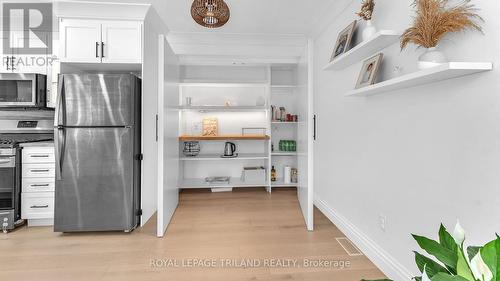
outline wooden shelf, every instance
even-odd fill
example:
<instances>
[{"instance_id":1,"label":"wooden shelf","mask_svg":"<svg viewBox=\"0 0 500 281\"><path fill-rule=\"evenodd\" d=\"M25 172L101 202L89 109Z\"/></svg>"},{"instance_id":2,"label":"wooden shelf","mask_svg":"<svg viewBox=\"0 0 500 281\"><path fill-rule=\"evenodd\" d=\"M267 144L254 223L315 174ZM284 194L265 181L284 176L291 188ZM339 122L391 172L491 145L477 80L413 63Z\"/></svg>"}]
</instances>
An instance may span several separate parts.
<instances>
[{"instance_id":1,"label":"wooden shelf","mask_svg":"<svg viewBox=\"0 0 500 281\"><path fill-rule=\"evenodd\" d=\"M184 135L179 137L179 141L208 141L212 140L216 141L221 140L221 141L230 140L268 140L271 138L267 135L232 135L210 136L192 136Z\"/></svg>"},{"instance_id":2,"label":"wooden shelf","mask_svg":"<svg viewBox=\"0 0 500 281\"><path fill-rule=\"evenodd\" d=\"M229 184L210 184L206 182L204 178L196 178L192 179L185 179L180 182L179 188L186 189L209 188L220 188L243 187L266 187L270 185L266 182L254 183L248 182L244 182L239 178L231 178Z\"/></svg>"},{"instance_id":3,"label":"wooden shelf","mask_svg":"<svg viewBox=\"0 0 500 281\"><path fill-rule=\"evenodd\" d=\"M195 157L185 157L185 156L180 158L181 161L221 161L228 160L226 161L245 160L264 160L269 158L267 154L259 154L253 153L255 154L248 153L242 154L244 153L240 153L238 157L232 158L224 158L219 154L213 154L199 155Z\"/></svg>"},{"instance_id":4,"label":"wooden shelf","mask_svg":"<svg viewBox=\"0 0 500 281\"><path fill-rule=\"evenodd\" d=\"M257 111L264 111L268 110L268 106L179 106L174 108L187 111L205 111L226 112L237 112L242 111L240 112Z\"/></svg>"},{"instance_id":5,"label":"wooden shelf","mask_svg":"<svg viewBox=\"0 0 500 281\"><path fill-rule=\"evenodd\" d=\"M382 82L359 89L354 90L344 95L347 96L368 96L417 86L436 82L459 77L492 70L493 68L493 64L489 62L450 62L436 67L415 72Z\"/></svg>"},{"instance_id":6,"label":"wooden shelf","mask_svg":"<svg viewBox=\"0 0 500 281\"><path fill-rule=\"evenodd\" d=\"M375 34L372 38L357 45L350 50L336 58L325 67L324 66L324 70L338 70L342 69L359 62L369 57L379 51L395 43L399 40L401 33L391 30L381 30Z\"/></svg>"}]
</instances>

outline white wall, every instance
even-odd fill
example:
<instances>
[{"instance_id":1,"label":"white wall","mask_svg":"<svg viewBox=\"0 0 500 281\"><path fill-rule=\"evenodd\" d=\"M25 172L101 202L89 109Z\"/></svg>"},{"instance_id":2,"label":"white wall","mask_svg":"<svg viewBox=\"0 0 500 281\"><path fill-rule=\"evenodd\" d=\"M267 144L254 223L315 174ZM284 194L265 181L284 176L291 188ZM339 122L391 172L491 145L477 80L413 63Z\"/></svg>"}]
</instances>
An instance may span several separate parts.
<instances>
[{"instance_id":1,"label":"white wall","mask_svg":"<svg viewBox=\"0 0 500 281\"><path fill-rule=\"evenodd\" d=\"M159 74L159 78L163 80L159 87L159 114L160 118L159 127L159 155L163 155L159 160L159 175L160 184L158 192L158 213L157 236L162 238L178 205L179 197L178 181L179 175L179 152L178 147L179 125L179 111L172 108L179 104L179 62L177 57L173 52L164 35L159 37L159 50L162 54L159 55L159 61L164 64L160 67Z\"/></svg>"},{"instance_id":2,"label":"white wall","mask_svg":"<svg viewBox=\"0 0 500 281\"><path fill-rule=\"evenodd\" d=\"M499 70L366 98L347 98L342 95L354 87L362 63L337 72L321 71L329 60L338 32L355 18L354 12L360 7L358 1L354 1L315 39L315 110L318 115L318 139L315 144L315 192L318 204L352 236L391 277L400 280L406 274L417 273L412 252L417 246L410 237L411 232L435 237L441 221L452 229L458 217L468 232L468 241L472 244L480 244L494 238L494 233L500 231L500 214L498 210L500 190L500 94ZM484 18L484 36L476 32L455 34L446 38L441 45L451 61L492 61L496 64L500 63L500 34L499 1L474 0ZM374 21L378 28L403 30L411 23L412 0L386 0L377 2ZM411 48L401 53L397 44L383 51L385 58L381 78L386 79L396 75L393 70L396 65L404 66L403 74L416 70L416 59L422 51ZM379 226L379 214L387 216L387 228L384 233ZM388 259L375 255L377 246L379 250L387 254ZM387 265L393 261L393 267Z\"/></svg>"},{"instance_id":3,"label":"white wall","mask_svg":"<svg viewBox=\"0 0 500 281\"><path fill-rule=\"evenodd\" d=\"M143 48L144 52L143 61L143 71L142 75L143 79L143 118L142 122L143 126L143 152L144 156L143 167L143 175L142 194L141 194L143 214L141 222L143 226L154 214L157 210L158 180L158 150L156 136L156 119L158 104L158 78L159 62L158 39L160 34L164 34L168 31L154 7L150 7L144 22L144 31Z\"/></svg>"}]
</instances>

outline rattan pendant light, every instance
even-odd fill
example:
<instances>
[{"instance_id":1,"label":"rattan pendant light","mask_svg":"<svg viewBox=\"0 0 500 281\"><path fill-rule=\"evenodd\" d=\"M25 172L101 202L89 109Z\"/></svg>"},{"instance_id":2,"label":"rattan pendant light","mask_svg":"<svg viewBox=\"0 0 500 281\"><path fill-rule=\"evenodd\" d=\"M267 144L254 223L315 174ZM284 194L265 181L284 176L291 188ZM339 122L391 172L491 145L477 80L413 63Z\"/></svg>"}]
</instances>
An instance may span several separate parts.
<instances>
[{"instance_id":1,"label":"rattan pendant light","mask_svg":"<svg viewBox=\"0 0 500 281\"><path fill-rule=\"evenodd\" d=\"M209 28L217 28L222 26L226 24L230 17L230 12L229 8L226 3L222 0L194 0L191 9L191 14L193 18L196 22L202 26Z\"/></svg>"}]
</instances>

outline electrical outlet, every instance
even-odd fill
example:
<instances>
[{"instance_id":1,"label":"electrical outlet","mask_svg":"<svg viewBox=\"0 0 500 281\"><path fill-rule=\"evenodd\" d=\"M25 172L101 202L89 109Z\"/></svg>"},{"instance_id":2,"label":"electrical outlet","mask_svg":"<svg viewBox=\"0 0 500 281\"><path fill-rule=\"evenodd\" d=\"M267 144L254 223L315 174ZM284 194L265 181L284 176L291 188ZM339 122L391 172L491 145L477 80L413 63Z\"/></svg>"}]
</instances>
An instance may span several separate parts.
<instances>
[{"instance_id":1,"label":"electrical outlet","mask_svg":"<svg viewBox=\"0 0 500 281\"><path fill-rule=\"evenodd\" d=\"M384 214L380 214L379 217L379 224L380 228L384 233L386 230L387 218Z\"/></svg>"}]
</instances>

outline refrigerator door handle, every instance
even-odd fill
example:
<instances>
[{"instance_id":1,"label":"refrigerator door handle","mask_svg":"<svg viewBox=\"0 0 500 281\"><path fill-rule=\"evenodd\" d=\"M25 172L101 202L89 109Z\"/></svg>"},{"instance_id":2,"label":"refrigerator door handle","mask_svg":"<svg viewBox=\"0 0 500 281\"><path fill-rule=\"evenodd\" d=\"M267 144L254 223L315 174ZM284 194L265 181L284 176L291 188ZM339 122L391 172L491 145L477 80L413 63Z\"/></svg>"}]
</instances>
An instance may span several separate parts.
<instances>
[{"instance_id":1,"label":"refrigerator door handle","mask_svg":"<svg viewBox=\"0 0 500 281\"><path fill-rule=\"evenodd\" d=\"M64 77L63 75L59 75L59 82L57 96L56 107L54 119L54 126L56 127L60 125L65 125L65 111L64 96L63 98L64 92ZM61 116L64 117L62 121L60 120Z\"/></svg>"},{"instance_id":2,"label":"refrigerator door handle","mask_svg":"<svg viewBox=\"0 0 500 281\"><path fill-rule=\"evenodd\" d=\"M64 154L66 143L66 132L64 128L62 127L58 127L54 129L54 137L56 168L56 180L61 180L62 178L62 170ZM63 140L61 141L60 139L62 135ZM62 143L62 148L61 146Z\"/></svg>"}]
</instances>

